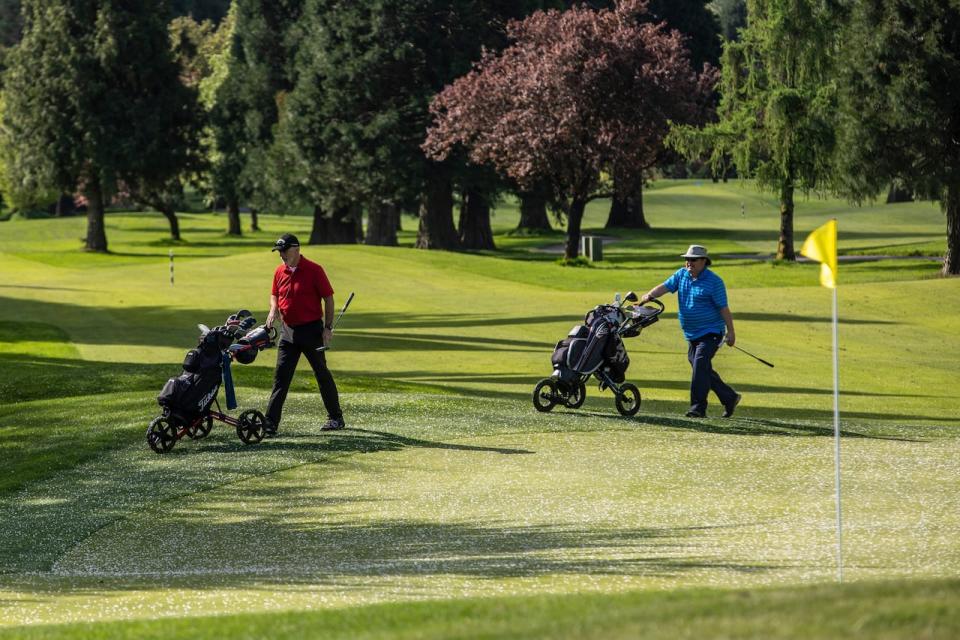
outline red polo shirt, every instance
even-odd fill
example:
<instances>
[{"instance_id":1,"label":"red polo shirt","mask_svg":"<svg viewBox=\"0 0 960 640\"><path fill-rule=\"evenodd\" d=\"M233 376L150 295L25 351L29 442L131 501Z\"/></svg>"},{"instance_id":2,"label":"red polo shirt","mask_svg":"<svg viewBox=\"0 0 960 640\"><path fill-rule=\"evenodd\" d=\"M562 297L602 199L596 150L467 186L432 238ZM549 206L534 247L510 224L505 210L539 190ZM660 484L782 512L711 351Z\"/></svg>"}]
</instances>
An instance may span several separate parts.
<instances>
[{"instance_id":1,"label":"red polo shirt","mask_svg":"<svg viewBox=\"0 0 960 640\"><path fill-rule=\"evenodd\" d=\"M277 296L279 309L285 324L294 327L318 320L323 318L322 298L333 295L334 291L322 267L301 255L296 268L292 270L282 263L275 270L271 295Z\"/></svg>"}]
</instances>

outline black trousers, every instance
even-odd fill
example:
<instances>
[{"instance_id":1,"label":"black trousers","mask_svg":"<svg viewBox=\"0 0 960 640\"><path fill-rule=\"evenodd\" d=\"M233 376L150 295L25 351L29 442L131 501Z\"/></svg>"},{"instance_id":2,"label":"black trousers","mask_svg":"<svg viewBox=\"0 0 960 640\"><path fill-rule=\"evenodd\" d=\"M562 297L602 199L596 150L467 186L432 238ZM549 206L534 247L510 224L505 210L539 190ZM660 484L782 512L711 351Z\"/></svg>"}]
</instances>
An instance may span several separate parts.
<instances>
[{"instance_id":1,"label":"black trousers","mask_svg":"<svg viewBox=\"0 0 960 640\"><path fill-rule=\"evenodd\" d=\"M284 403L301 355L305 355L313 370L328 417L335 419L342 419L342 412L340 407L338 391L333 377L326 364L324 353L315 349L323 344L322 334L324 326L322 320L307 324L288 328L278 344L278 354L274 377L273 389L267 406L266 417L275 425L279 425Z\"/></svg>"},{"instance_id":2,"label":"black trousers","mask_svg":"<svg viewBox=\"0 0 960 640\"><path fill-rule=\"evenodd\" d=\"M688 359L692 368L692 377L690 393L690 409L702 413L706 413L708 392L712 390L724 406L728 406L735 400L736 392L722 380L718 373L712 368L712 359L723 340L723 335L715 333L711 333L688 342Z\"/></svg>"}]
</instances>

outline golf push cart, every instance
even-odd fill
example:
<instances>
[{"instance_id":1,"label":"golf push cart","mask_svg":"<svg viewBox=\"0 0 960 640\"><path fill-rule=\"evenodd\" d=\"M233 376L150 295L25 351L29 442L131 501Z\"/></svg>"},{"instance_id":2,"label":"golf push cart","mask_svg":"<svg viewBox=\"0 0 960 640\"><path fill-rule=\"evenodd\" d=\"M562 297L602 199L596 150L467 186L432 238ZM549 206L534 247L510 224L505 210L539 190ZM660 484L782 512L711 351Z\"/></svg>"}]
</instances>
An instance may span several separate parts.
<instances>
[{"instance_id":1,"label":"golf push cart","mask_svg":"<svg viewBox=\"0 0 960 640\"><path fill-rule=\"evenodd\" d=\"M656 322L665 306L655 299L648 301L656 307L635 304L640 300L634 292L629 292L622 301L617 293L613 303L596 306L585 315L584 324L574 326L566 338L557 343L552 358L554 370L551 376L538 382L533 393L533 404L538 411L549 412L557 405L575 409L581 407L586 397L586 383L592 375L598 380L600 391L609 388L614 394L617 411L624 416L634 416L641 406L641 393L635 385L625 381L625 374L630 362L622 339L639 336L642 329Z\"/></svg>"},{"instance_id":2,"label":"golf push cart","mask_svg":"<svg viewBox=\"0 0 960 640\"><path fill-rule=\"evenodd\" d=\"M227 409L231 410L237 407L230 367L232 360L247 365L254 361L258 352L275 345L277 332L262 325L253 329L256 321L248 310L241 310L229 317L224 325L211 329L204 325L198 325L201 334L197 347L186 354L181 375L168 380L157 398L163 413L151 421L146 434L147 441L152 450L159 454L168 452L184 436L198 441L210 433L215 420L234 426L239 439L246 444L259 443L265 435L266 417L257 409L247 409L236 418L222 412L217 397L222 382L225 389Z\"/></svg>"}]
</instances>

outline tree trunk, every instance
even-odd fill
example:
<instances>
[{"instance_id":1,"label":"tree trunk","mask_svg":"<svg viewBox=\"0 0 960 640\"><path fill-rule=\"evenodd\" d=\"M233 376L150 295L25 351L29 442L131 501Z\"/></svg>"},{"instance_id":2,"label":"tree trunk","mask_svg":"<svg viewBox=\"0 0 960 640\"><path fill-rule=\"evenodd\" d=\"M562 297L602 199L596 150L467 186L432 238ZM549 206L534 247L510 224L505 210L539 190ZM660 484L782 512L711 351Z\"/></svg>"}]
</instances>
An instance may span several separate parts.
<instances>
[{"instance_id":1,"label":"tree trunk","mask_svg":"<svg viewBox=\"0 0 960 640\"><path fill-rule=\"evenodd\" d=\"M551 231L551 226L547 214L546 199L543 195L535 192L519 192L518 194L520 201L520 219L517 230L536 230Z\"/></svg>"},{"instance_id":2,"label":"tree trunk","mask_svg":"<svg viewBox=\"0 0 960 640\"><path fill-rule=\"evenodd\" d=\"M960 275L960 184L955 183L947 187L945 206L947 221L947 247L945 255L943 268L941 272L942 276L951 276Z\"/></svg>"},{"instance_id":3,"label":"tree trunk","mask_svg":"<svg viewBox=\"0 0 960 640\"><path fill-rule=\"evenodd\" d=\"M371 206L368 216L368 220L365 244L379 246L397 246L397 222L399 218L399 212L395 204L388 202L382 202Z\"/></svg>"},{"instance_id":4,"label":"tree trunk","mask_svg":"<svg viewBox=\"0 0 960 640\"><path fill-rule=\"evenodd\" d=\"M71 195L61 194L57 201L54 215L59 218L72 215L75 209L75 203Z\"/></svg>"},{"instance_id":5,"label":"tree trunk","mask_svg":"<svg viewBox=\"0 0 960 640\"><path fill-rule=\"evenodd\" d=\"M474 190L469 190L465 193L461 209L459 224L459 238L463 248L474 250L496 250L491 226L489 201L484 194Z\"/></svg>"},{"instance_id":6,"label":"tree trunk","mask_svg":"<svg viewBox=\"0 0 960 640\"><path fill-rule=\"evenodd\" d=\"M895 203L910 202L914 201L913 195L910 190L901 187L895 184L891 184L888 191L886 202L888 204Z\"/></svg>"},{"instance_id":7,"label":"tree trunk","mask_svg":"<svg viewBox=\"0 0 960 640\"><path fill-rule=\"evenodd\" d=\"M617 227L639 229L647 229L651 228L644 216L642 183L636 187L634 192L624 197L615 194L612 200L607 222L605 228Z\"/></svg>"},{"instance_id":8,"label":"tree trunk","mask_svg":"<svg viewBox=\"0 0 960 640\"><path fill-rule=\"evenodd\" d=\"M241 224L239 210L239 203L237 198L231 198L233 197L227 199L228 220L228 235L241 236L242 234Z\"/></svg>"},{"instance_id":9,"label":"tree trunk","mask_svg":"<svg viewBox=\"0 0 960 640\"><path fill-rule=\"evenodd\" d=\"M331 216L325 216L322 208L318 204L314 210L312 230L308 244L314 245L319 244L357 244L360 235L358 232L357 221L353 207L347 206L336 208Z\"/></svg>"},{"instance_id":10,"label":"tree trunk","mask_svg":"<svg viewBox=\"0 0 960 640\"><path fill-rule=\"evenodd\" d=\"M158 207L160 211L168 221L170 229L171 238L176 241L180 241L181 239L178 217L175 212L173 206L167 203L158 203L162 206Z\"/></svg>"},{"instance_id":11,"label":"tree trunk","mask_svg":"<svg viewBox=\"0 0 960 640\"><path fill-rule=\"evenodd\" d=\"M453 221L453 204L452 187L449 178L434 171L427 179L426 191L421 202L418 235L415 247L422 249L433 249L456 250L460 248L460 243L456 228Z\"/></svg>"},{"instance_id":12,"label":"tree trunk","mask_svg":"<svg viewBox=\"0 0 960 640\"><path fill-rule=\"evenodd\" d=\"M251 216L251 231L254 232L260 231L258 219L258 213L255 208L251 208L250 214Z\"/></svg>"},{"instance_id":13,"label":"tree trunk","mask_svg":"<svg viewBox=\"0 0 960 640\"><path fill-rule=\"evenodd\" d=\"M99 178L92 178L86 183L85 194L88 202L87 207L87 233L85 243L85 251L107 252L107 241L105 231L104 208L103 195Z\"/></svg>"},{"instance_id":14,"label":"tree trunk","mask_svg":"<svg viewBox=\"0 0 960 640\"><path fill-rule=\"evenodd\" d=\"M794 210L794 189L792 180L787 180L781 188L780 203L780 232L776 259L795 261L796 257L794 249L794 226L793 222Z\"/></svg>"},{"instance_id":15,"label":"tree trunk","mask_svg":"<svg viewBox=\"0 0 960 640\"><path fill-rule=\"evenodd\" d=\"M570 207L567 213L567 239L565 253L565 260L575 260L579 254L581 233L581 224L586 204L586 200L582 199L574 199L571 203Z\"/></svg>"}]
</instances>

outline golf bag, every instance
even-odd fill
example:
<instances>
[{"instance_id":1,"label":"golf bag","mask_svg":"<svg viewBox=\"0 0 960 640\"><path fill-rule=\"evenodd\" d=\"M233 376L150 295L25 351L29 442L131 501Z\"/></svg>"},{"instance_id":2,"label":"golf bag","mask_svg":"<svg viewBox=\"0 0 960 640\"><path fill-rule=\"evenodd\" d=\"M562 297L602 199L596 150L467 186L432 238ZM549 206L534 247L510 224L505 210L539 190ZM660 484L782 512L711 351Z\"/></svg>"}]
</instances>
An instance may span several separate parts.
<instances>
[{"instance_id":1,"label":"golf bag","mask_svg":"<svg viewBox=\"0 0 960 640\"><path fill-rule=\"evenodd\" d=\"M167 412L181 422L187 423L206 412L216 397L220 387L223 373L223 358L222 351L230 346L233 338L222 328L218 327L206 333L200 337L197 347L189 351L184 358L182 374L175 378L170 378L164 386L157 398L159 405Z\"/></svg>"},{"instance_id":2,"label":"golf bag","mask_svg":"<svg viewBox=\"0 0 960 640\"><path fill-rule=\"evenodd\" d=\"M551 359L559 381L571 383L579 379L581 375L589 375L601 368L615 382L620 383L624 381L626 372L629 366L629 358L622 340L617 330L617 325L611 322L609 317L600 313L596 309L589 312L585 319L588 324L574 326L566 338L558 342Z\"/></svg>"},{"instance_id":3,"label":"golf bag","mask_svg":"<svg viewBox=\"0 0 960 640\"><path fill-rule=\"evenodd\" d=\"M224 375L225 358L230 358L242 364L251 364L259 351L272 346L273 338L270 331L261 326L251 330L241 337L236 338L243 328L248 328L251 323L235 322L232 315L226 325L208 330L201 335L196 348L189 350L185 357L180 375L167 381L157 398L159 405L170 415L180 422L187 423L206 413L217 396Z\"/></svg>"}]
</instances>

